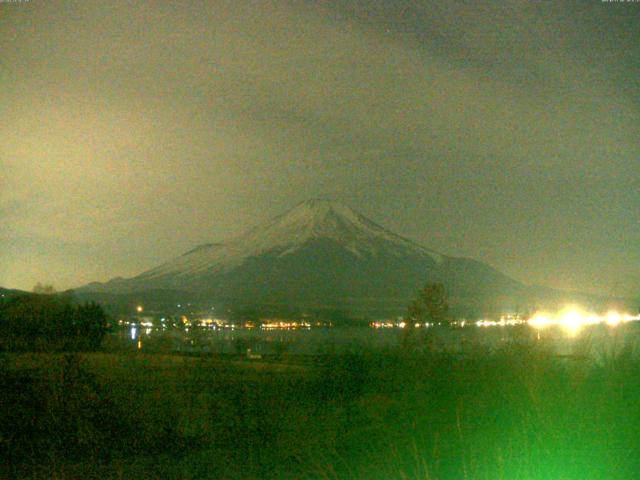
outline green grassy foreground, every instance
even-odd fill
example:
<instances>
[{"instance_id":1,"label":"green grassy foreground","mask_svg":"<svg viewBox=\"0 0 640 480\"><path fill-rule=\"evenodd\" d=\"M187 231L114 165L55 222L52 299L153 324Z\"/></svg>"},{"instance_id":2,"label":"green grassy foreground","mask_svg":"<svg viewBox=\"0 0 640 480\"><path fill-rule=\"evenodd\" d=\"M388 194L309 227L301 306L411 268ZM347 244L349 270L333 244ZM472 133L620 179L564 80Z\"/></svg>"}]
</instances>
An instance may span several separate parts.
<instances>
[{"instance_id":1,"label":"green grassy foreground","mask_svg":"<svg viewBox=\"0 0 640 480\"><path fill-rule=\"evenodd\" d=\"M588 360L560 359L535 346L515 346L494 353L480 352L461 357L446 354L404 355L400 351L323 357L313 364L251 362L164 355L124 354L4 354L0 360L0 474L3 478L234 479L332 479L543 480L633 479L640 473L640 358L626 351L597 363Z\"/></svg>"}]
</instances>

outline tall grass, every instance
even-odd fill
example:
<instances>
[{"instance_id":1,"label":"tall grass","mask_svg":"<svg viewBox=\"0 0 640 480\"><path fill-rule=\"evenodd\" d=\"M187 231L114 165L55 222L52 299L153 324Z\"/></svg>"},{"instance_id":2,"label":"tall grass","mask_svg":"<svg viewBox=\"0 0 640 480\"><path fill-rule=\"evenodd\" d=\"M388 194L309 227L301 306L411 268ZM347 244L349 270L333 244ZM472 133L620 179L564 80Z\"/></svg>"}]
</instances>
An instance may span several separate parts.
<instances>
[{"instance_id":1,"label":"tall grass","mask_svg":"<svg viewBox=\"0 0 640 480\"><path fill-rule=\"evenodd\" d=\"M512 345L493 352L477 351L463 355L444 353L409 354L399 350L319 356L317 363L298 368L294 365L226 362L218 359L136 354L36 355L4 355L0 372L0 453L5 460L0 474L20 478L264 478L488 480L634 479L640 471L640 357L629 348L601 356L558 357L536 344Z\"/></svg>"}]
</instances>

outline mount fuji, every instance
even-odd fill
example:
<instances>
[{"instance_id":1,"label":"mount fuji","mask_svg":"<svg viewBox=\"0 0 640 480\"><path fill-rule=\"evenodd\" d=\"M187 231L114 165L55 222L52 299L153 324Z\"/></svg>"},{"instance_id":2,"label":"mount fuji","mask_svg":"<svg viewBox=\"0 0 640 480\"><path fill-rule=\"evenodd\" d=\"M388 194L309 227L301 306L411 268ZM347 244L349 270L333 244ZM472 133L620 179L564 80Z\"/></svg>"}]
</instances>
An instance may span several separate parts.
<instances>
[{"instance_id":1,"label":"mount fuji","mask_svg":"<svg viewBox=\"0 0 640 480\"><path fill-rule=\"evenodd\" d=\"M205 244L135 277L127 279L118 278L105 283L93 283L81 288L80 292L128 294L150 291L178 291L194 297L262 305L279 305L303 308L338 308L353 312L377 314L401 313L418 288L426 282L435 281L444 283L455 306L493 305L498 301L514 303L526 287L489 266L474 260L443 255L387 230L344 205L326 200L309 200L299 204L291 210L224 243Z\"/></svg>"}]
</instances>

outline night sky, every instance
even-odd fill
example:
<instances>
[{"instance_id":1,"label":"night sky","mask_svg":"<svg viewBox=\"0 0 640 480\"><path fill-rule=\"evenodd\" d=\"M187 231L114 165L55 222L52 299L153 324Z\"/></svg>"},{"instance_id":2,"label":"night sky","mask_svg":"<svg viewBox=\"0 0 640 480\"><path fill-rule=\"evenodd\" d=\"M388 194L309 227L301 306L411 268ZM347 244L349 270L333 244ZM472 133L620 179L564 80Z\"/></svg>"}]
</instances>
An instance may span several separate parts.
<instances>
[{"instance_id":1,"label":"night sky","mask_svg":"<svg viewBox=\"0 0 640 480\"><path fill-rule=\"evenodd\" d=\"M640 3L546 1L434 2L402 1L274 2L33 0L0 4L0 286L30 290L36 282L50 283L61 289L118 276L132 276L203 243L223 240L314 196L344 202L384 226L440 252L480 259L521 281L565 289L638 296L640 288Z\"/></svg>"}]
</instances>

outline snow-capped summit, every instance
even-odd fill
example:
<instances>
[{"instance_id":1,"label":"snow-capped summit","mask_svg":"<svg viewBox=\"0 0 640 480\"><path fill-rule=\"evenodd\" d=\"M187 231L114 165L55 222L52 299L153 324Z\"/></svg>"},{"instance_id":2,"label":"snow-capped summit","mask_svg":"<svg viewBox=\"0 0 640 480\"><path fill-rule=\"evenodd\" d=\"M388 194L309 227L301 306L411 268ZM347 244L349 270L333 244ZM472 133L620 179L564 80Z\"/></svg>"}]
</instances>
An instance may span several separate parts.
<instances>
[{"instance_id":1,"label":"snow-capped summit","mask_svg":"<svg viewBox=\"0 0 640 480\"><path fill-rule=\"evenodd\" d=\"M387 230L342 204L330 200L315 199L302 202L292 209L224 243L202 245L171 261L143 274L139 278L149 279L167 276L190 276L204 273L225 272L238 266L251 257L267 254L283 257L292 254L315 240L330 241L358 257L385 255L403 256L412 255L429 255L435 262L441 262L444 257Z\"/></svg>"},{"instance_id":2,"label":"snow-capped summit","mask_svg":"<svg viewBox=\"0 0 640 480\"><path fill-rule=\"evenodd\" d=\"M331 239L356 255L375 255L383 249L393 249L399 254L405 254L409 251L428 253L438 260L439 255L387 230L342 204L333 201L321 199L313 199L302 202L287 212L253 229L246 234L236 239L232 244L241 244L256 253L277 249L283 249L280 255L285 255L294 251L312 239Z\"/></svg>"}]
</instances>

